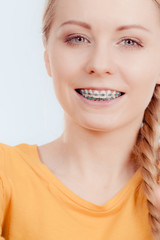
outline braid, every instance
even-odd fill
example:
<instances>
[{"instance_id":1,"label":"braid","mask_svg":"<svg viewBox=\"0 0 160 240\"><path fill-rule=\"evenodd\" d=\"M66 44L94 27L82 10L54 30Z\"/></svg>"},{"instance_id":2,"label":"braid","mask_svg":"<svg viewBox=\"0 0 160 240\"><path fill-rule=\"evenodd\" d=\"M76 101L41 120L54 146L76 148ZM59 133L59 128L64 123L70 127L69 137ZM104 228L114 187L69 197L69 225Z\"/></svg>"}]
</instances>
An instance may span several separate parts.
<instances>
[{"instance_id":1,"label":"braid","mask_svg":"<svg viewBox=\"0 0 160 240\"><path fill-rule=\"evenodd\" d=\"M157 204L156 200L154 196L154 191L158 184L158 179L160 175L160 170L158 167L160 159L159 152L159 143L158 145L159 138L159 134L160 112L160 86L156 85L153 96L151 101L146 109L144 114L143 125L140 130L138 135L137 142L133 150L134 159L138 159L139 163L137 164L141 166L141 173L143 180L143 190L145 195L147 199L147 203L149 212L149 221L151 225L151 229L153 236L153 240L160 240L160 217L156 206Z\"/></svg>"}]
</instances>

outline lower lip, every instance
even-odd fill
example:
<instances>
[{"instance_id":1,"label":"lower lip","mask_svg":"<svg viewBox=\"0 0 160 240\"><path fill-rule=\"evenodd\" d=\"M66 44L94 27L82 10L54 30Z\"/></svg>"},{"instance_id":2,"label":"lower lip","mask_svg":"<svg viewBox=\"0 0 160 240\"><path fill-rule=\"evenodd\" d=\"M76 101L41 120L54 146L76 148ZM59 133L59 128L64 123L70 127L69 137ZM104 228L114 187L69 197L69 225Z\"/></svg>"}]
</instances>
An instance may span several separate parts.
<instances>
[{"instance_id":1,"label":"lower lip","mask_svg":"<svg viewBox=\"0 0 160 240\"><path fill-rule=\"evenodd\" d=\"M75 91L78 96L79 96L80 100L85 103L92 106L103 107L109 106L119 102L125 95L125 94L112 100L105 101L103 100L101 101L97 100L99 101L95 100L90 100L82 96L82 95Z\"/></svg>"}]
</instances>

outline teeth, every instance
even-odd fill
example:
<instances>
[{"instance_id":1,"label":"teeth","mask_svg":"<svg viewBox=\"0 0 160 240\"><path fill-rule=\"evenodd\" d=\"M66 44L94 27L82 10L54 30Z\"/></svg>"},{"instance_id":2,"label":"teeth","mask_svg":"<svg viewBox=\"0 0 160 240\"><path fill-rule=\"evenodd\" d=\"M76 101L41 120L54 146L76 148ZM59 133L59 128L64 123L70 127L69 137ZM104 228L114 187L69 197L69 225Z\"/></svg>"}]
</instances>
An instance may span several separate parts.
<instances>
[{"instance_id":1,"label":"teeth","mask_svg":"<svg viewBox=\"0 0 160 240\"><path fill-rule=\"evenodd\" d=\"M95 98L99 98L99 91L95 90L94 89L92 96Z\"/></svg>"},{"instance_id":2,"label":"teeth","mask_svg":"<svg viewBox=\"0 0 160 240\"><path fill-rule=\"evenodd\" d=\"M86 98L92 99L93 98L95 100L99 99L102 100L109 100L114 99L122 95L121 94L121 93L116 91L106 90L108 91L103 90L99 91L98 90L94 90L88 89L90 90L84 89L79 90L81 91L82 95Z\"/></svg>"},{"instance_id":3,"label":"teeth","mask_svg":"<svg viewBox=\"0 0 160 240\"><path fill-rule=\"evenodd\" d=\"M112 98L116 98L116 91L115 91L113 92L112 93Z\"/></svg>"},{"instance_id":4,"label":"teeth","mask_svg":"<svg viewBox=\"0 0 160 240\"><path fill-rule=\"evenodd\" d=\"M112 93L109 89L107 92L107 97L110 98L112 97Z\"/></svg>"},{"instance_id":5,"label":"teeth","mask_svg":"<svg viewBox=\"0 0 160 240\"><path fill-rule=\"evenodd\" d=\"M100 97L103 99L105 99L107 96L107 94L105 90L102 90L100 93Z\"/></svg>"}]
</instances>

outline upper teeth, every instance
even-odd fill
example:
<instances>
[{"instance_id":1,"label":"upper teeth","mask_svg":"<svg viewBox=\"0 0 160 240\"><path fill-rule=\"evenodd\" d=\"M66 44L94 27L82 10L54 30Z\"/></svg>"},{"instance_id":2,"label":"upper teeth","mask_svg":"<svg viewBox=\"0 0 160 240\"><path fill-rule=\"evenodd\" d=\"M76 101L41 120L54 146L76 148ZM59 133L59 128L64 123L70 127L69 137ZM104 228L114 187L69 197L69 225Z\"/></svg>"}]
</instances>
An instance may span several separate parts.
<instances>
[{"instance_id":1,"label":"upper teeth","mask_svg":"<svg viewBox=\"0 0 160 240\"><path fill-rule=\"evenodd\" d=\"M99 91L97 90L93 90L89 89L91 90L84 89L82 90L81 88L81 91L82 95L86 97L101 98L105 99L106 98L116 98L116 97L121 95L121 93L116 91L106 90L108 91L103 90Z\"/></svg>"}]
</instances>

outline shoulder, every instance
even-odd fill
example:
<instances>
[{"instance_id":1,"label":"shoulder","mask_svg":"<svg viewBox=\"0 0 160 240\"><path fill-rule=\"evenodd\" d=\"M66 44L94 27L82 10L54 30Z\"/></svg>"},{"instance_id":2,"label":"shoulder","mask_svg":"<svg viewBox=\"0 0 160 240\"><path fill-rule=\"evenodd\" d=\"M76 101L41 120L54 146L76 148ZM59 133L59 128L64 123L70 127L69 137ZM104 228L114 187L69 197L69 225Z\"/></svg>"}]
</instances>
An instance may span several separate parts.
<instances>
[{"instance_id":1,"label":"shoulder","mask_svg":"<svg viewBox=\"0 0 160 240\"><path fill-rule=\"evenodd\" d=\"M33 158L34 153L35 155L36 144L34 145L32 145L24 143L18 145L12 146L2 143L0 143L0 172L3 172L3 174L7 174L6 175L14 171L18 170L23 169L24 164L26 164L25 161L26 158L27 160Z\"/></svg>"}]
</instances>

